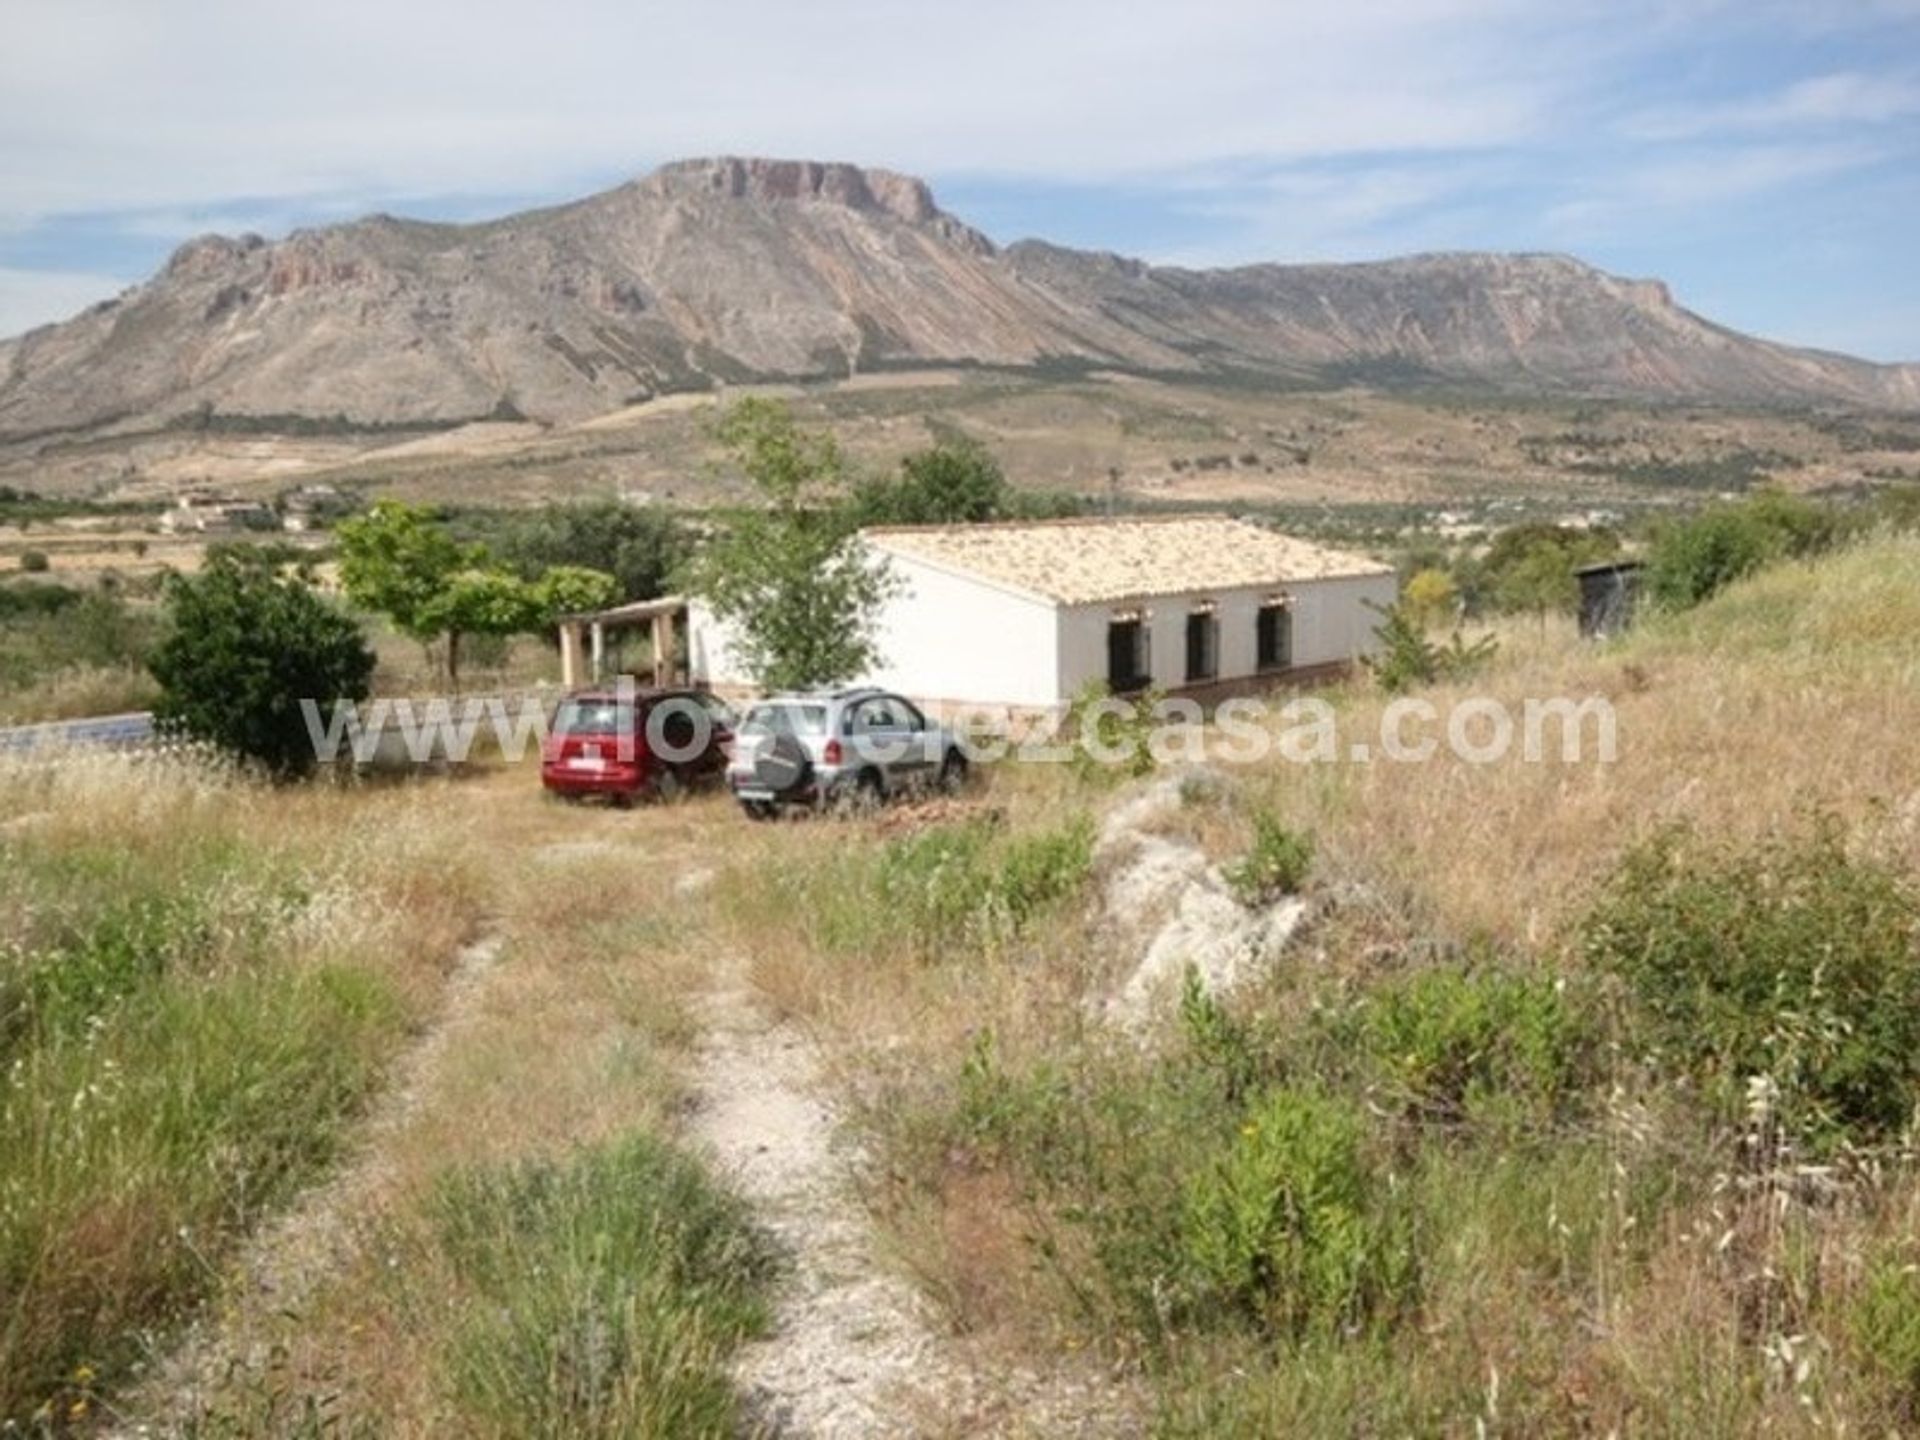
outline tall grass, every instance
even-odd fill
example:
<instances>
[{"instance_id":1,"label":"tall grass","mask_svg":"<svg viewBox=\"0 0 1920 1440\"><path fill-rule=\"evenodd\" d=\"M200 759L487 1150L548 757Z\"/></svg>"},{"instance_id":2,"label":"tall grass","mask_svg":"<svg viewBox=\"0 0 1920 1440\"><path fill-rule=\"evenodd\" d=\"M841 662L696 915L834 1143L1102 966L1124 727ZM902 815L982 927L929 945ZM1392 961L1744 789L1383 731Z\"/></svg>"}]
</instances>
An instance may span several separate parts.
<instances>
[{"instance_id":1,"label":"tall grass","mask_svg":"<svg viewBox=\"0 0 1920 1440\"><path fill-rule=\"evenodd\" d=\"M441 1365L464 1433L511 1437L719 1437L737 1433L734 1398L724 1365L731 1348L765 1324L764 1290L774 1255L735 1199L718 1189L696 1164L653 1138L636 1137L555 1160L449 1173L438 1184L426 1216L440 1260L452 1272L457 1321L428 1326L445 1336Z\"/></svg>"},{"instance_id":2,"label":"tall grass","mask_svg":"<svg viewBox=\"0 0 1920 1440\"><path fill-rule=\"evenodd\" d=\"M0 1416L21 1420L73 1401L76 1374L110 1385L154 1332L212 1291L237 1240L335 1158L345 1128L381 1080L384 1064L430 999L437 960L471 919L475 896L457 864L433 893L418 892L408 870L422 847L440 848L448 836L396 804L382 833L332 795L269 795L197 762L94 756L0 769L0 1064L0 1290L8 1300L0 1341Z\"/></svg>"}]
</instances>

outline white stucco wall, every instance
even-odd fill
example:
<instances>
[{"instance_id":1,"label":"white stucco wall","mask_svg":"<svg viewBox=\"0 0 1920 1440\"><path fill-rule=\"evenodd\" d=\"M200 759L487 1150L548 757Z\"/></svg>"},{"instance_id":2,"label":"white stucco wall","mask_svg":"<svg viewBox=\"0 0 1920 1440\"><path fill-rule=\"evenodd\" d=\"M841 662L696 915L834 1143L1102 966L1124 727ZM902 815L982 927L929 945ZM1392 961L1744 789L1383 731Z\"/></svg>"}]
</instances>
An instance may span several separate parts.
<instances>
[{"instance_id":1,"label":"white stucco wall","mask_svg":"<svg viewBox=\"0 0 1920 1440\"><path fill-rule=\"evenodd\" d=\"M881 661L866 680L925 703L1024 707L1052 705L1056 700L1058 634L1054 603L945 569L913 557L891 554L886 558L900 589L884 608L876 639Z\"/></svg>"},{"instance_id":2,"label":"white stucco wall","mask_svg":"<svg viewBox=\"0 0 1920 1440\"><path fill-rule=\"evenodd\" d=\"M1374 631L1380 619L1364 602L1390 605L1398 594L1395 576L1385 575L1288 582L1283 585L1063 608L1060 618L1060 695L1069 698L1089 683L1106 680L1108 624L1116 611L1143 610L1150 632L1150 673L1155 688L1172 689L1186 685L1186 619L1196 600L1212 600L1218 625L1218 681L1255 676L1257 610L1268 595L1281 588L1293 596L1292 667L1302 668L1349 661L1377 649Z\"/></svg>"},{"instance_id":3,"label":"white stucco wall","mask_svg":"<svg viewBox=\"0 0 1920 1440\"><path fill-rule=\"evenodd\" d=\"M1391 605L1398 587L1392 574L1294 582L1250 589L1066 607L903 556L890 554L888 562L900 588L883 610L876 637L882 661L860 681L887 687L929 705L1052 707L1071 699L1086 684L1106 681L1108 621L1117 610L1140 609L1149 617L1152 683L1162 690L1185 686L1185 621L1195 599L1213 600L1218 627L1218 681L1238 680L1256 675L1256 617L1262 601L1277 588L1293 595L1292 665L1304 668L1349 661L1375 650L1378 617L1364 602ZM689 672L698 681L721 686L745 686L727 631L697 600L688 607Z\"/></svg>"},{"instance_id":4,"label":"white stucco wall","mask_svg":"<svg viewBox=\"0 0 1920 1440\"><path fill-rule=\"evenodd\" d=\"M1050 602L951 572L914 558L889 554L885 558L899 588L882 610L875 638L881 661L858 682L878 685L927 704L1039 707L1055 705L1058 668L1056 607ZM718 686L744 686L749 682L736 657L729 629L699 602L692 601L688 613L689 668L694 680Z\"/></svg>"}]
</instances>

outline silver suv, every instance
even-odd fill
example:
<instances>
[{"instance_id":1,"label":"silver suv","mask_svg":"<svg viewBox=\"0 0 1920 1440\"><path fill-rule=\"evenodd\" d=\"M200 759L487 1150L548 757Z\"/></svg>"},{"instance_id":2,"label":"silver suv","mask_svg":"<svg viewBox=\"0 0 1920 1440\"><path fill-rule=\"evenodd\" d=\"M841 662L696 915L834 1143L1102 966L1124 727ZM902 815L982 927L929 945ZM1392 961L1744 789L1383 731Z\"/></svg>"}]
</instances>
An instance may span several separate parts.
<instances>
[{"instance_id":1,"label":"silver suv","mask_svg":"<svg viewBox=\"0 0 1920 1440\"><path fill-rule=\"evenodd\" d=\"M959 735L933 722L905 698L871 687L772 696L749 707L738 728L726 777L730 788L750 817L769 818L787 805L819 808L872 806L899 792L936 785L951 791L966 779L968 764Z\"/></svg>"}]
</instances>

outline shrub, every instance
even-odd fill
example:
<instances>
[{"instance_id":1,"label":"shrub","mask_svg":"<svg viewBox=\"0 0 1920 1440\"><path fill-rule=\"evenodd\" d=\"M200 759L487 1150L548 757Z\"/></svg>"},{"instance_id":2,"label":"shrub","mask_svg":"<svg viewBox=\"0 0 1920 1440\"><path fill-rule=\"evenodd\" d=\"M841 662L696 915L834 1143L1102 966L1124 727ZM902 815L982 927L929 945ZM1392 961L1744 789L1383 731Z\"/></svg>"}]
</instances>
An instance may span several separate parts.
<instances>
[{"instance_id":1,"label":"shrub","mask_svg":"<svg viewBox=\"0 0 1920 1440\"><path fill-rule=\"evenodd\" d=\"M717 1187L696 1163L648 1136L638 1136L614 1145L514 1168L455 1172L439 1185L430 1210L437 1241L469 1299L465 1321L451 1339L445 1372L457 1404L487 1433L534 1436L726 1436L736 1433L733 1397L724 1362L730 1349L766 1323L764 1291L774 1268L773 1250L749 1221L744 1204Z\"/></svg>"},{"instance_id":2,"label":"shrub","mask_svg":"<svg viewBox=\"0 0 1920 1440\"><path fill-rule=\"evenodd\" d=\"M1375 633L1381 644L1378 653L1365 657L1363 663L1383 689L1392 694L1401 694L1418 686L1465 678L1491 660L1498 643L1489 635L1468 643L1457 629L1443 646L1432 641L1405 600L1390 607L1371 605L1383 617Z\"/></svg>"},{"instance_id":3,"label":"shrub","mask_svg":"<svg viewBox=\"0 0 1920 1440\"><path fill-rule=\"evenodd\" d=\"M52 563L46 552L35 549L29 549L21 553L19 560L19 567L22 572L31 574L49 572Z\"/></svg>"},{"instance_id":4,"label":"shrub","mask_svg":"<svg viewBox=\"0 0 1920 1440\"><path fill-rule=\"evenodd\" d=\"M1150 741L1156 727L1155 712L1161 697L1151 690L1136 696L1116 696L1103 684L1094 681L1080 690L1071 703L1062 724L1072 770L1082 782L1113 782L1144 777L1158 766Z\"/></svg>"},{"instance_id":5,"label":"shrub","mask_svg":"<svg viewBox=\"0 0 1920 1440\"><path fill-rule=\"evenodd\" d=\"M1365 1130L1361 1114L1348 1104L1312 1092L1282 1089L1269 1095L1248 1117L1223 1159L1191 1181L1184 1218L1185 1247L1203 1290L1280 1334L1337 1333L1362 1328L1402 1297L1412 1276L1406 1228L1394 1219L1378 1181L1363 1157Z\"/></svg>"},{"instance_id":6,"label":"shrub","mask_svg":"<svg viewBox=\"0 0 1920 1440\"><path fill-rule=\"evenodd\" d=\"M1770 490L1739 503L1714 505L1690 517L1669 523L1656 533L1648 559L1646 583L1653 598L1673 609L1685 608L1700 603L1729 584L1779 559L1812 553L1827 547L1837 536L1837 521L1833 513L1805 499Z\"/></svg>"},{"instance_id":7,"label":"shrub","mask_svg":"<svg viewBox=\"0 0 1920 1440\"><path fill-rule=\"evenodd\" d=\"M1871 1264L1864 1285L1852 1303L1848 1320L1854 1338L1890 1395L1902 1420L1910 1422L1920 1417L1920 1269L1891 1255L1880 1255Z\"/></svg>"},{"instance_id":8,"label":"shrub","mask_svg":"<svg viewBox=\"0 0 1920 1440\"><path fill-rule=\"evenodd\" d=\"M149 665L163 692L157 714L193 735L261 764L275 777L292 778L308 774L317 762L316 749L300 702L311 701L324 714L335 701L365 699L375 660L357 625L300 581L284 578L263 565L232 556L216 557L198 577L175 579L169 592L171 628Z\"/></svg>"},{"instance_id":9,"label":"shrub","mask_svg":"<svg viewBox=\"0 0 1920 1440\"><path fill-rule=\"evenodd\" d=\"M1225 879L1240 902L1250 906L1264 905L1284 895L1298 893L1310 868L1314 851L1312 838L1289 828L1269 812L1261 811L1253 816L1254 839L1246 855L1225 870Z\"/></svg>"},{"instance_id":10,"label":"shrub","mask_svg":"<svg viewBox=\"0 0 1920 1440\"><path fill-rule=\"evenodd\" d=\"M1666 832L1627 855L1583 923L1583 944L1591 963L1623 980L1640 1008L1650 1043L1700 1080L1709 1095L1730 1112L1739 1106L1751 1079L1764 1076L1778 1089L1781 1122L1821 1147L1842 1139L1877 1140L1896 1134L1909 1120L1920 1069L1920 900L1898 870L1849 852L1835 822L1821 820L1806 833L1777 835L1745 849L1705 843L1678 829Z\"/></svg>"},{"instance_id":11,"label":"shrub","mask_svg":"<svg viewBox=\"0 0 1920 1440\"><path fill-rule=\"evenodd\" d=\"M1370 1078L1416 1118L1447 1121L1494 1119L1514 1110L1529 1121L1550 1121L1565 1114L1595 1077L1601 1035L1553 979L1484 970L1435 966L1376 987L1352 1012L1333 1023L1336 1033L1362 1055Z\"/></svg>"}]
</instances>

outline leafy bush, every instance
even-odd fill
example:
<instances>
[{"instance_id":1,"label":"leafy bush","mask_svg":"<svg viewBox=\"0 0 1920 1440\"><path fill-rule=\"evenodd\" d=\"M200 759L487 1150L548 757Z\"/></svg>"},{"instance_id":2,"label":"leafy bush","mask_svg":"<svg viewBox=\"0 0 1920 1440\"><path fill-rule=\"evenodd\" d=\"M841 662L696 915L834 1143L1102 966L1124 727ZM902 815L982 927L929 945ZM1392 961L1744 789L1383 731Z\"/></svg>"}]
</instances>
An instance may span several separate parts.
<instances>
[{"instance_id":1,"label":"leafy bush","mask_svg":"<svg viewBox=\"0 0 1920 1440\"><path fill-rule=\"evenodd\" d=\"M1076 777L1085 782L1110 782L1140 778L1155 770L1158 761L1149 742L1156 728L1155 712L1162 697L1150 690L1135 696L1116 696L1103 684L1094 681L1078 691L1062 721L1061 735L1069 749L1069 763Z\"/></svg>"},{"instance_id":2,"label":"leafy bush","mask_svg":"<svg viewBox=\"0 0 1920 1440\"><path fill-rule=\"evenodd\" d=\"M1365 1127L1361 1113L1348 1104L1313 1092L1280 1089L1252 1110L1224 1157L1190 1183L1183 1225L1185 1247L1203 1290L1279 1334L1340 1333L1362 1328L1404 1297L1412 1274L1408 1235L1364 1157Z\"/></svg>"},{"instance_id":3,"label":"leafy bush","mask_svg":"<svg viewBox=\"0 0 1920 1440\"><path fill-rule=\"evenodd\" d=\"M1225 869L1225 879L1241 903L1255 907L1300 890L1311 866L1314 850L1311 837L1291 829L1264 809L1253 816L1254 839L1246 855Z\"/></svg>"},{"instance_id":4,"label":"leafy bush","mask_svg":"<svg viewBox=\"0 0 1920 1440\"><path fill-rule=\"evenodd\" d=\"M1694 1076L1725 1111L1737 1111L1752 1077L1766 1077L1778 1091L1781 1122L1820 1148L1840 1140L1872 1141L1897 1134L1912 1116L1920 1066L1920 898L1902 874L1885 864L1849 853L1836 823L1822 820L1805 833L1776 835L1744 850L1711 843L1671 830L1628 854L1583 923L1584 950L1595 967L1621 977L1640 1007L1651 1045Z\"/></svg>"},{"instance_id":5,"label":"leafy bush","mask_svg":"<svg viewBox=\"0 0 1920 1440\"><path fill-rule=\"evenodd\" d=\"M149 663L164 692L156 714L194 736L261 764L275 777L292 778L310 773L318 758L300 702L310 699L323 714L337 701L365 699L375 660L356 623L298 580L284 578L261 564L230 556L215 557L199 576L176 578L169 591L170 631Z\"/></svg>"},{"instance_id":6,"label":"leafy bush","mask_svg":"<svg viewBox=\"0 0 1920 1440\"><path fill-rule=\"evenodd\" d=\"M867 478L855 484L848 502L855 525L979 523L1006 517L1010 504L1010 490L1001 468L984 446L964 436L903 457L898 475Z\"/></svg>"},{"instance_id":7,"label":"leafy bush","mask_svg":"<svg viewBox=\"0 0 1920 1440\"><path fill-rule=\"evenodd\" d=\"M490 540L495 555L527 581L536 581L558 566L595 571L613 577L618 600L644 600L662 595L690 549L686 528L670 511L610 499L549 504L529 514L506 517Z\"/></svg>"},{"instance_id":8,"label":"leafy bush","mask_svg":"<svg viewBox=\"0 0 1920 1440\"><path fill-rule=\"evenodd\" d=\"M998 826L987 820L931 829L889 843L876 856L870 902L910 936L914 945L929 952L967 943L989 943L1016 935L1044 909L1075 892L1090 872L1093 831L1092 824L1082 816L1059 828L1020 836L996 844Z\"/></svg>"},{"instance_id":9,"label":"leafy bush","mask_svg":"<svg viewBox=\"0 0 1920 1440\"><path fill-rule=\"evenodd\" d=\"M1853 1336L1891 1396L1900 1417L1908 1423L1920 1418L1920 1268L1893 1255L1880 1255L1871 1264L1864 1285L1852 1303L1848 1318Z\"/></svg>"},{"instance_id":10,"label":"leafy bush","mask_svg":"<svg viewBox=\"0 0 1920 1440\"><path fill-rule=\"evenodd\" d=\"M51 569L50 559L46 552L35 549L23 551L19 559L19 568L24 573L45 573Z\"/></svg>"},{"instance_id":11,"label":"leafy bush","mask_svg":"<svg viewBox=\"0 0 1920 1440\"><path fill-rule=\"evenodd\" d=\"M1838 533L1835 514L1803 498L1769 490L1739 503L1713 505L1690 517L1671 522L1656 532L1649 556L1646 583L1654 599L1675 610L1698 604L1736 580L1782 558L1812 553L1830 545Z\"/></svg>"},{"instance_id":12,"label":"leafy bush","mask_svg":"<svg viewBox=\"0 0 1920 1440\"><path fill-rule=\"evenodd\" d=\"M1530 1122L1547 1122L1566 1114L1595 1080L1601 1038L1597 1027L1554 980L1479 968L1432 967L1372 988L1356 1008L1332 1024L1349 1051L1360 1054L1370 1079L1416 1119L1450 1121L1495 1119L1516 1112Z\"/></svg>"},{"instance_id":13,"label":"leafy bush","mask_svg":"<svg viewBox=\"0 0 1920 1440\"><path fill-rule=\"evenodd\" d=\"M751 1224L744 1204L717 1187L696 1163L646 1135L560 1160L458 1172L441 1181L429 1211L438 1243L468 1297L467 1318L450 1343L445 1370L456 1402L485 1433L525 1436L728 1436L737 1432L733 1396L724 1361L733 1346L765 1326L764 1292L776 1262L769 1244Z\"/></svg>"},{"instance_id":14,"label":"leafy bush","mask_svg":"<svg viewBox=\"0 0 1920 1440\"><path fill-rule=\"evenodd\" d=\"M1421 622L1404 600L1390 607L1371 605L1383 617L1375 632L1382 648L1375 654L1364 657L1363 664L1389 694L1400 694L1420 686L1469 677L1490 660L1497 649L1497 641L1489 635L1468 643L1457 629L1443 646L1429 639Z\"/></svg>"}]
</instances>

